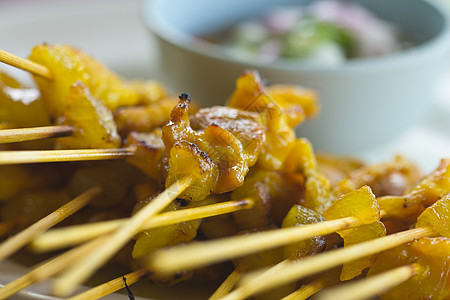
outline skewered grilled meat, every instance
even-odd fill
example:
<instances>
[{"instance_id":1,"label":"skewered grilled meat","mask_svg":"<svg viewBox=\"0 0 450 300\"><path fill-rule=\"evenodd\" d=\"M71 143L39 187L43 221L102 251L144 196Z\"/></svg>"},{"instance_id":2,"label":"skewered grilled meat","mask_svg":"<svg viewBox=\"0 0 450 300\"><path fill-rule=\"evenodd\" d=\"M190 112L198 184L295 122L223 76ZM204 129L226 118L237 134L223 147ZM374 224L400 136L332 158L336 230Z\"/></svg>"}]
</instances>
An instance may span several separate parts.
<instances>
[{"instance_id":1,"label":"skewered grilled meat","mask_svg":"<svg viewBox=\"0 0 450 300\"><path fill-rule=\"evenodd\" d=\"M233 125L228 129L212 123L202 130L196 131L191 128L188 113L190 100L188 95L182 94L179 102L172 112L171 121L163 127L162 136L169 164L169 171L166 186L172 184L181 178L192 177L194 181L181 197L195 201L199 201L205 198L210 193L221 193L233 190L243 184L244 178L250 167L255 163L265 138L263 127L257 121L258 115L229 108L216 110L220 113L215 117L220 125L220 119L228 119L229 124L242 122L246 125ZM245 127L255 128L250 135L240 131ZM199 111L197 125L202 125L203 112ZM251 153L246 149L254 149ZM224 110L228 113L223 114Z\"/></svg>"},{"instance_id":2,"label":"skewered grilled meat","mask_svg":"<svg viewBox=\"0 0 450 300\"><path fill-rule=\"evenodd\" d=\"M62 122L63 125L69 125L74 127L74 132L72 136L58 139L60 147L68 149L99 148L117 148L121 146L121 139L117 132L116 124L115 124L112 113L98 100L91 95L90 92L81 81L76 81L70 88L64 111L64 118Z\"/></svg>"}]
</instances>

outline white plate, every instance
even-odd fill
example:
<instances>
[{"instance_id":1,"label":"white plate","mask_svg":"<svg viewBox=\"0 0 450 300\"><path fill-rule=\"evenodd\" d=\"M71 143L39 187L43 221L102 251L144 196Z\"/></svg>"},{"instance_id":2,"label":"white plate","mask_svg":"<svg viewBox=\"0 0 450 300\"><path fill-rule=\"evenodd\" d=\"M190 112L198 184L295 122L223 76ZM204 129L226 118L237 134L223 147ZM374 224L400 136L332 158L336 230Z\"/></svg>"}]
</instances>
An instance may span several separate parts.
<instances>
[{"instance_id":1,"label":"white plate","mask_svg":"<svg viewBox=\"0 0 450 300\"><path fill-rule=\"evenodd\" d=\"M34 44L43 42L54 43L68 43L79 47L97 58L122 76L130 78L157 79L156 61L158 56L154 42L143 27L138 16L139 1L103 0L90 1L86 0L71 1L65 0L54 1L46 0L37 1L31 0L2 0L0 4L0 31L1 43L0 48L26 58ZM450 67L448 72L436 92L436 101L433 105L433 112L422 122L392 143L361 153L360 157L370 162L378 162L384 159L390 159L396 154L403 154L419 165L424 172L429 172L437 166L441 158L450 157L450 95ZM0 264L0 283L8 282L26 272L26 268L22 265L9 261ZM37 285L28 288L29 292L22 293L12 299L55 299L42 294L47 292L47 285ZM196 299L204 298L206 294L193 295L200 290L181 285L171 289L178 292L171 296L175 299L184 298L189 293ZM29 74L1 64L0 69L6 70L26 82L31 82ZM142 283L134 288L141 294L152 288ZM108 296L108 299L128 299L124 293ZM161 295L156 297L166 297L153 290L151 295Z\"/></svg>"}]
</instances>

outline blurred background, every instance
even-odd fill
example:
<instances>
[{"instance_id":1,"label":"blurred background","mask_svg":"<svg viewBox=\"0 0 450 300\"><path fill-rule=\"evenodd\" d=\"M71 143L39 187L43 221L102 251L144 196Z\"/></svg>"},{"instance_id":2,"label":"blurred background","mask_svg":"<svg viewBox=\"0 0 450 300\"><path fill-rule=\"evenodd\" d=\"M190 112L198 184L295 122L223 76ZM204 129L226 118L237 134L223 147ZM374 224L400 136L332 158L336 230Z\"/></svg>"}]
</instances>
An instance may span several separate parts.
<instances>
[{"instance_id":1,"label":"blurred background","mask_svg":"<svg viewBox=\"0 0 450 300\"><path fill-rule=\"evenodd\" d=\"M160 79L161 72L158 68L159 55L156 38L150 35L140 18L141 1L135 0L42 0L38 1L28 0L0 0L0 48L26 58L35 44L43 42L54 43L67 43L79 47L95 57L122 76L127 78ZM358 156L369 161L379 161L399 153L403 154L415 162L426 171L433 169L441 158L450 156L450 95L450 56L441 63L446 65L446 74L440 80L433 96L436 100L432 104L431 111L427 118L414 126L391 142L350 154ZM0 64L1 70L6 70L26 82L31 82L29 75L25 72ZM445 7L450 8L450 0L439 0Z\"/></svg>"}]
</instances>

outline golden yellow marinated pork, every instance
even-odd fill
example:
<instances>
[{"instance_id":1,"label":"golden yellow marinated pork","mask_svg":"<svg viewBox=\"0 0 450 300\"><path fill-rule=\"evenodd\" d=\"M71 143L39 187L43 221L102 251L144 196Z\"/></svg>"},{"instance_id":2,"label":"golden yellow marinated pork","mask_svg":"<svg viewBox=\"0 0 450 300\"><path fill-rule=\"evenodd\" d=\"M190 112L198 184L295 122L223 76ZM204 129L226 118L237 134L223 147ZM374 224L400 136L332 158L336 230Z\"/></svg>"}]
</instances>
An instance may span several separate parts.
<instances>
[{"instance_id":1,"label":"golden yellow marinated pork","mask_svg":"<svg viewBox=\"0 0 450 300\"><path fill-rule=\"evenodd\" d=\"M141 231L136 238L136 243L134 244L132 256L135 259L140 259L151 254L151 253L160 248L174 245L179 243L183 243L191 241L196 237L198 229L202 220L193 220L195 221L184 222L159 228ZM165 212L173 211L181 209L192 207L192 205L181 206L175 202L166 207ZM150 201L153 199L148 197L146 201Z\"/></svg>"},{"instance_id":2,"label":"golden yellow marinated pork","mask_svg":"<svg viewBox=\"0 0 450 300\"><path fill-rule=\"evenodd\" d=\"M167 176L168 163L165 154L165 148L161 138L162 138L162 131L158 128L149 133L131 132L128 136L124 147L133 147L135 150L134 155L126 158L127 162L142 170L147 175L151 178L159 182L164 182Z\"/></svg>"},{"instance_id":3,"label":"golden yellow marinated pork","mask_svg":"<svg viewBox=\"0 0 450 300\"><path fill-rule=\"evenodd\" d=\"M214 107L202 109L190 117L191 128L197 131L205 130L213 124L223 129L228 131L239 140L242 146L242 155L249 166L253 166L258 158L258 153L265 143L264 134L264 129L261 123L261 119L260 115L254 113L233 109L226 107L216 106Z\"/></svg>"},{"instance_id":4,"label":"golden yellow marinated pork","mask_svg":"<svg viewBox=\"0 0 450 300\"><path fill-rule=\"evenodd\" d=\"M382 272L390 270L397 267L414 263L418 265L418 269L417 274L405 282L393 288L380 296L385 300L404 299L418 300L427 299L450 299L450 269L450 238L437 237L433 238L421 238L410 243L402 245L393 249L385 251L379 254L369 271L368 276L372 276Z\"/></svg>"},{"instance_id":5,"label":"golden yellow marinated pork","mask_svg":"<svg viewBox=\"0 0 450 300\"><path fill-rule=\"evenodd\" d=\"M332 191L330 181L320 172L312 146L308 140L303 138L301 139L295 139L293 147L284 162L283 169L287 172L299 172L305 177L305 193L303 205L320 213L322 213L332 204L335 199L335 197Z\"/></svg>"},{"instance_id":6,"label":"golden yellow marinated pork","mask_svg":"<svg viewBox=\"0 0 450 300\"><path fill-rule=\"evenodd\" d=\"M420 227L431 226L438 235L450 238L450 193L444 197L423 211L417 220L416 227Z\"/></svg>"},{"instance_id":7,"label":"golden yellow marinated pork","mask_svg":"<svg viewBox=\"0 0 450 300\"><path fill-rule=\"evenodd\" d=\"M193 143L183 141L181 142L176 142L172 147L170 151L170 156L168 160L169 168L165 186L169 186L185 178L190 177L192 180L188 188L177 197L194 201L200 201L204 199L209 195L216 185L217 179L219 175L219 170L216 164L208 157L206 153L201 150Z\"/></svg>"},{"instance_id":8,"label":"golden yellow marinated pork","mask_svg":"<svg viewBox=\"0 0 450 300\"><path fill-rule=\"evenodd\" d=\"M117 132L117 128L110 110L105 107L100 101L91 95L89 90L81 81L77 81L70 87L62 120L61 124L74 127L74 132L71 136L58 139L59 147L66 149L107 148L117 148L121 146L121 139Z\"/></svg>"},{"instance_id":9,"label":"golden yellow marinated pork","mask_svg":"<svg viewBox=\"0 0 450 300\"><path fill-rule=\"evenodd\" d=\"M243 185L235 190L231 194L231 200L238 200L246 198L252 199L255 203L252 209L233 213L233 216L237 225L240 230L247 230L259 228L264 228L273 225L281 226L282 221L291 207L302 202L303 198L304 187L303 178L291 178L286 174L279 172L263 170L264 169L255 169L248 174Z\"/></svg>"},{"instance_id":10,"label":"golden yellow marinated pork","mask_svg":"<svg viewBox=\"0 0 450 300\"><path fill-rule=\"evenodd\" d=\"M208 239L215 239L227 237L235 235L239 232L239 229L232 215L233 214L226 214L207 218L202 220L200 227L201 235ZM230 193L220 194L211 195L207 198L215 203L222 202L230 200Z\"/></svg>"},{"instance_id":11,"label":"golden yellow marinated pork","mask_svg":"<svg viewBox=\"0 0 450 300\"><path fill-rule=\"evenodd\" d=\"M419 265L418 274L399 286L395 287L390 291L381 296L385 299L448 299L450 296L450 263L450 195L445 196L423 211L418 218L416 227L432 227L437 237L424 237L403 245L379 254L375 262L372 266L369 272L369 276L399 266L414 263Z\"/></svg>"},{"instance_id":12,"label":"golden yellow marinated pork","mask_svg":"<svg viewBox=\"0 0 450 300\"><path fill-rule=\"evenodd\" d=\"M173 108L179 101L175 98L168 98L143 106L132 106L122 107L115 111L114 116L118 128L118 132L123 136L127 136L131 131L147 132L164 125L170 120L170 115Z\"/></svg>"},{"instance_id":13,"label":"golden yellow marinated pork","mask_svg":"<svg viewBox=\"0 0 450 300\"><path fill-rule=\"evenodd\" d=\"M152 80L143 81L137 80L132 81L126 81L126 84L130 86L137 93L139 97L138 105L148 105L153 104L169 97L170 96L168 92L164 86L160 82Z\"/></svg>"},{"instance_id":14,"label":"golden yellow marinated pork","mask_svg":"<svg viewBox=\"0 0 450 300\"><path fill-rule=\"evenodd\" d=\"M328 178L333 189L335 189L339 182L343 180L348 178L352 172L361 168L366 165L360 160L356 158L343 156L337 156L328 154L320 153L316 153L316 157L318 169L324 176Z\"/></svg>"},{"instance_id":15,"label":"golden yellow marinated pork","mask_svg":"<svg viewBox=\"0 0 450 300\"><path fill-rule=\"evenodd\" d=\"M378 198L379 207L386 212L385 219L398 219L411 222L414 222L419 214L426 208L431 205L450 192L450 159L443 159L438 167L434 172L427 176L418 184L411 189L406 195L400 196L386 196Z\"/></svg>"},{"instance_id":16,"label":"golden yellow marinated pork","mask_svg":"<svg viewBox=\"0 0 450 300\"><path fill-rule=\"evenodd\" d=\"M365 186L357 190L353 191L343 195L330 206L324 213L325 219L330 220L338 219L352 216L358 219L360 226L340 231L337 232L344 239L344 246L348 246L369 240L375 239L386 235L386 229L384 225L380 220L380 210L374 194L369 187ZM369 268L376 256L369 256L344 264L342 270L340 278L342 281L352 279L361 274L363 270Z\"/></svg>"},{"instance_id":17,"label":"golden yellow marinated pork","mask_svg":"<svg viewBox=\"0 0 450 300\"><path fill-rule=\"evenodd\" d=\"M306 256L311 255L317 254L321 252L325 249L326 243L325 238L321 236L318 236L313 238L290 244L284 247L284 257L294 259L299 259ZM300 205L293 205L284 219L282 225L283 228L290 227L300 227L306 225L321 222L326 220L322 215L311 209L309 209Z\"/></svg>"},{"instance_id":18,"label":"golden yellow marinated pork","mask_svg":"<svg viewBox=\"0 0 450 300\"><path fill-rule=\"evenodd\" d=\"M169 171L166 183L166 187L182 178L192 176L193 182L185 191L181 197L195 201L201 200L211 193L222 193L233 190L242 185L250 166L255 163L265 139L263 127L256 120L258 115L230 108L214 110L218 115L212 115L215 121L225 127L212 123L197 131L191 128L188 113L190 101L188 94L181 94L178 105L172 110L171 121L163 127L162 138L164 142L169 163ZM195 122L199 127L203 127L204 115L200 109L198 117L194 116ZM250 127L253 131L245 131ZM248 149L253 149L251 153Z\"/></svg>"},{"instance_id":19,"label":"golden yellow marinated pork","mask_svg":"<svg viewBox=\"0 0 450 300\"><path fill-rule=\"evenodd\" d=\"M156 250L160 248L188 242L192 241L197 235L198 230L202 220L195 220L193 221L183 222L168 226L143 231L138 234L132 251L133 264L135 264L140 268L151 268L150 263L151 254ZM166 285L171 285L191 278L195 274L191 271L180 270L171 274L150 274L149 278L156 283ZM213 195L200 202L191 202L181 199L173 201L164 211L165 212L181 210L209 204L219 202L226 199L220 196ZM150 202L157 194L151 196L141 197L146 194L141 193L134 210L135 213L143 206ZM147 189L147 195L151 191Z\"/></svg>"},{"instance_id":20,"label":"golden yellow marinated pork","mask_svg":"<svg viewBox=\"0 0 450 300\"><path fill-rule=\"evenodd\" d=\"M55 119L64 114L69 89L76 81L80 81L84 83L95 98L99 99L108 109L113 110L121 106L134 105L139 103L140 99L139 93L134 90L132 86L123 82L120 78L90 56L78 49L65 45L55 45L41 44L34 47L29 57L31 61L42 65L48 68L52 75L53 79L49 80L35 76L34 78L39 88L45 102L47 110L52 118Z\"/></svg>"},{"instance_id":21,"label":"golden yellow marinated pork","mask_svg":"<svg viewBox=\"0 0 450 300\"><path fill-rule=\"evenodd\" d=\"M317 99L317 95L315 91L298 86L281 84L277 85L271 85L267 86L266 90L268 97L272 99L275 103L281 107L286 117L288 125L293 128L299 125L308 118L312 118L318 115L320 108Z\"/></svg>"},{"instance_id":22,"label":"golden yellow marinated pork","mask_svg":"<svg viewBox=\"0 0 450 300\"><path fill-rule=\"evenodd\" d=\"M420 173L416 166L402 157L400 156L396 156L393 161L371 165L356 169L349 173L347 178L338 184L341 187L346 187L347 191L357 189L365 185L369 186L377 197L389 195L392 196L399 196L404 194L414 186L420 180ZM342 192L338 187L338 194Z\"/></svg>"},{"instance_id":23,"label":"golden yellow marinated pork","mask_svg":"<svg viewBox=\"0 0 450 300\"><path fill-rule=\"evenodd\" d=\"M312 117L318 112L318 106L316 97L314 92L294 86L282 86L280 85L267 88L259 74L254 71L246 71L237 79L236 88L228 102L228 106L240 109L259 113L263 117L266 130L266 142L258 159L258 164L265 169L274 170L280 170L295 141L295 133L293 128L303 121L307 117Z\"/></svg>"}]
</instances>

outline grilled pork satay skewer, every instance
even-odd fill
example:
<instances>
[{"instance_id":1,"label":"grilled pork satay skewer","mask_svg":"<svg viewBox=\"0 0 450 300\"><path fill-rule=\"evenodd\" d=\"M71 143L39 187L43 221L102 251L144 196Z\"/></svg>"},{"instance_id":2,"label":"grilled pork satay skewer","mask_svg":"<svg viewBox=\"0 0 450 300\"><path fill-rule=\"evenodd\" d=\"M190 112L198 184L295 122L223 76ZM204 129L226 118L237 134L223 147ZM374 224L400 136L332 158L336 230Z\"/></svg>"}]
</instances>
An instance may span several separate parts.
<instances>
[{"instance_id":1,"label":"grilled pork satay skewer","mask_svg":"<svg viewBox=\"0 0 450 300\"><path fill-rule=\"evenodd\" d=\"M106 242L104 243L79 263L69 269L55 282L53 289L56 295L68 295L83 281L105 263L136 234L140 231L140 229L147 219L158 213L181 194L192 182L192 177L187 177L177 181L169 187L138 212L125 223L120 228L110 235Z\"/></svg>"},{"instance_id":2,"label":"grilled pork satay skewer","mask_svg":"<svg viewBox=\"0 0 450 300\"><path fill-rule=\"evenodd\" d=\"M417 274L420 267L418 264L411 264L395 268L380 274L344 284L339 286L327 289L317 295L317 299L324 300L340 299L357 300L361 300L370 298L382 293L406 281Z\"/></svg>"},{"instance_id":3,"label":"grilled pork satay skewer","mask_svg":"<svg viewBox=\"0 0 450 300\"><path fill-rule=\"evenodd\" d=\"M376 204L376 199L367 186L361 189L343 196L333 205L339 205L336 203L346 203L350 207L360 207L361 216L350 216L334 220L290 228L286 228L263 232L242 236L237 236L211 241L166 249L155 252L153 260L153 267L157 270L165 271L169 272L177 269L192 268L202 266L216 262L262 251L286 245L287 244L319 236L330 234L338 231L371 223L380 219L380 213Z\"/></svg>"},{"instance_id":4,"label":"grilled pork satay skewer","mask_svg":"<svg viewBox=\"0 0 450 300\"><path fill-rule=\"evenodd\" d=\"M235 290L223 299L229 300L234 299L243 299L257 292L261 292L302 278L360 258L369 256L401 245L422 237L435 236L450 236L449 225L448 207L450 204L450 196L446 196L422 212L418 219L416 228L383 237L343 248L308 257L300 261L292 263L277 270L269 270L251 281Z\"/></svg>"},{"instance_id":5,"label":"grilled pork satay skewer","mask_svg":"<svg viewBox=\"0 0 450 300\"><path fill-rule=\"evenodd\" d=\"M241 185L249 167L256 163L257 157L264 142L264 128L258 121L259 115L228 108L215 108L220 111L216 114L210 113L203 123L199 121L197 132L191 128L187 113L189 109L190 101L189 95L181 93L178 105L172 110L171 121L162 130L162 136L168 161L169 168L166 182L167 190L138 212L118 230L114 233L112 238L79 265L72 268L57 281L54 288L56 294L66 295L72 291L75 286L89 276L100 266L104 263L133 236L139 232L148 217L158 213L176 197L183 198L194 202L203 200L211 193L222 193L232 190ZM250 133L244 129L252 128Z\"/></svg>"},{"instance_id":6,"label":"grilled pork satay skewer","mask_svg":"<svg viewBox=\"0 0 450 300\"><path fill-rule=\"evenodd\" d=\"M119 159L133 154L135 150L131 147L125 148L120 148L121 142L112 114L100 101L92 96L88 88L81 82L77 80L69 89L63 113L65 117L64 124L73 128L75 128L71 137L67 137L58 141L64 148L68 148L71 150L45 150L23 151L1 151L0 156L0 164L34 163L39 162L75 161L84 160ZM93 149L82 149L84 148L95 148Z\"/></svg>"},{"instance_id":7,"label":"grilled pork satay skewer","mask_svg":"<svg viewBox=\"0 0 450 300\"><path fill-rule=\"evenodd\" d=\"M10 255L32 240L38 235L55 225L86 205L87 203L100 194L102 189L99 187L94 187L74 199L34 224L4 242L0 246L0 260L2 260Z\"/></svg>"},{"instance_id":8,"label":"grilled pork satay skewer","mask_svg":"<svg viewBox=\"0 0 450 300\"><path fill-rule=\"evenodd\" d=\"M148 270L144 269L138 270L119 277L100 285L90 289L84 292L67 299L70 300L92 300L101 298L113 293L123 288L127 285L129 286L137 282L137 281L148 273Z\"/></svg>"},{"instance_id":9,"label":"grilled pork satay skewer","mask_svg":"<svg viewBox=\"0 0 450 300\"><path fill-rule=\"evenodd\" d=\"M34 77L40 91L33 91L36 95L41 94L46 109L45 117L46 121L44 125L50 122L48 114L50 114L51 119L55 120L64 115L69 99L71 86L78 81L90 90L90 94L109 110L114 111L121 106L129 106L125 111L125 117L129 115L134 116L137 111L139 119L140 110L146 107L137 107L129 113L129 107L136 104L148 106L147 111L159 114L157 122L152 121L153 126L162 126L168 118L168 112L174 104L175 99L167 99L159 104L159 100L165 99L168 95L164 88L156 82L151 81L145 82L134 81L132 82L124 81L91 57L79 50L65 45L37 45L33 50L29 59L20 58L4 51L0 51L0 61L31 72L34 74L51 73L51 77L42 78ZM19 130L10 130L0 133L0 143L13 142L52 137L71 135L79 129L71 123L72 128L55 125L42 128L32 128L41 125L42 117L36 124L28 122ZM9 93L10 89L5 89L5 96L16 100L17 95L28 95L29 90L15 89L20 85L7 75L3 76L7 83L5 87L9 88L9 84L13 83L14 94ZM137 130L148 122L148 117L135 128L132 124L128 124L124 118L122 110L118 115L121 122L121 127L125 126L127 131ZM17 111L17 104L12 105ZM28 110L32 108L25 106Z\"/></svg>"},{"instance_id":10,"label":"grilled pork satay skewer","mask_svg":"<svg viewBox=\"0 0 450 300\"><path fill-rule=\"evenodd\" d=\"M178 252L174 247L175 253L167 252L168 257L172 256L173 260L167 259L172 263L177 264L177 261L184 261L185 253L192 266L201 261L210 259L216 255L216 253L224 255L218 260L239 255L238 253L246 253L247 246L254 251L264 244L270 240L273 246L281 244L298 238L300 240L303 233L307 233L308 229L320 228L320 224L326 225L328 223L317 223L319 224L308 225L298 228L293 228L282 229L273 232L273 236L265 231L254 236L247 236L247 239L240 237L236 237L215 241L206 242L202 248L202 244L188 246ZM417 200L420 194L424 206L435 201L444 194L449 192L448 183L449 177L449 162L444 159L438 169L420 182L406 197L406 199L412 198L415 206L422 205ZM343 200L334 202L333 209L329 209L326 214L328 217L337 217L346 210L341 207L354 208L362 204L358 199L354 204L346 203L346 205ZM370 265L370 259L365 258L365 263L361 261L357 264L358 268L352 268L353 261L350 265L347 265L341 276L341 280L347 280L359 275L357 270ZM367 226L376 226L373 228L363 228L370 233L377 232L383 236L383 229L381 224L365 225ZM158 259L156 264L164 264L166 261L164 257L165 254L161 254L163 261ZM381 210L381 216L392 215L392 212L388 212ZM323 234L331 233L331 231L316 232L318 235ZM411 213L411 209L406 207L407 212L402 213L404 217L406 213ZM392 209L392 205L385 205L386 209ZM344 237L352 234L348 233ZM239 244L239 248L234 246ZM226 249L226 251L222 252L222 249ZM268 248L262 247L261 250ZM339 202L343 204L338 206ZM371 216L366 213L365 216ZM264 238L267 233L267 239ZM196 255L202 253L199 257ZM209 249L203 253L205 249ZM375 238L375 235L370 238ZM222 240L225 243L221 244ZM396 199L401 197L394 197ZM218 246L216 249L214 245ZM189 250L196 250L192 252ZM365 206L370 207L370 205Z\"/></svg>"},{"instance_id":11,"label":"grilled pork satay skewer","mask_svg":"<svg viewBox=\"0 0 450 300\"><path fill-rule=\"evenodd\" d=\"M33 241L30 246L34 251L42 252L54 250L75 245L108 233L115 230L121 226L128 219L116 219L118 220L105 221L101 222L70 226L52 230L46 232ZM250 199L244 199L237 201L230 201L169 212L159 214L150 219L144 224L140 230L146 230L175 224L220 215L251 208L254 202Z\"/></svg>"},{"instance_id":12,"label":"grilled pork satay skewer","mask_svg":"<svg viewBox=\"0 0 450 300\"><path fill-rule=\"evenodd\" d=\"M259 276L245 285L235 290L223 299L229 300L234 299L243 299L257 292L263 292L270 289L302 278L353 260L367 256L372 255L408 242L420 237L433 235L437 233L430 227L423 227L414 229L366 242L308 257L298 262L293 262L289 265L279 270L268 273L270 270Z\"/></svg>"},{"instance_id":13,"label":"grilled pork satay skewer","mask_svg":"<svg viewBox=\"0 0 450 300\"><path fill-rule=\"evenodd\" d=\"M216 262L246 255L285 245L290 243L336 232L337 231L355 226L359 221L352 217L349 218L309 225L302 227L286 228L260 232L250 235L230 237L215 241L210 241L188 245L181 248L175 247L155 252L153 259L153 267L158 270L165 272L169 272L180 268L193 268L207 265ZM173 258L177 261L172 262Z\"/></svg>"}]
</instances>

